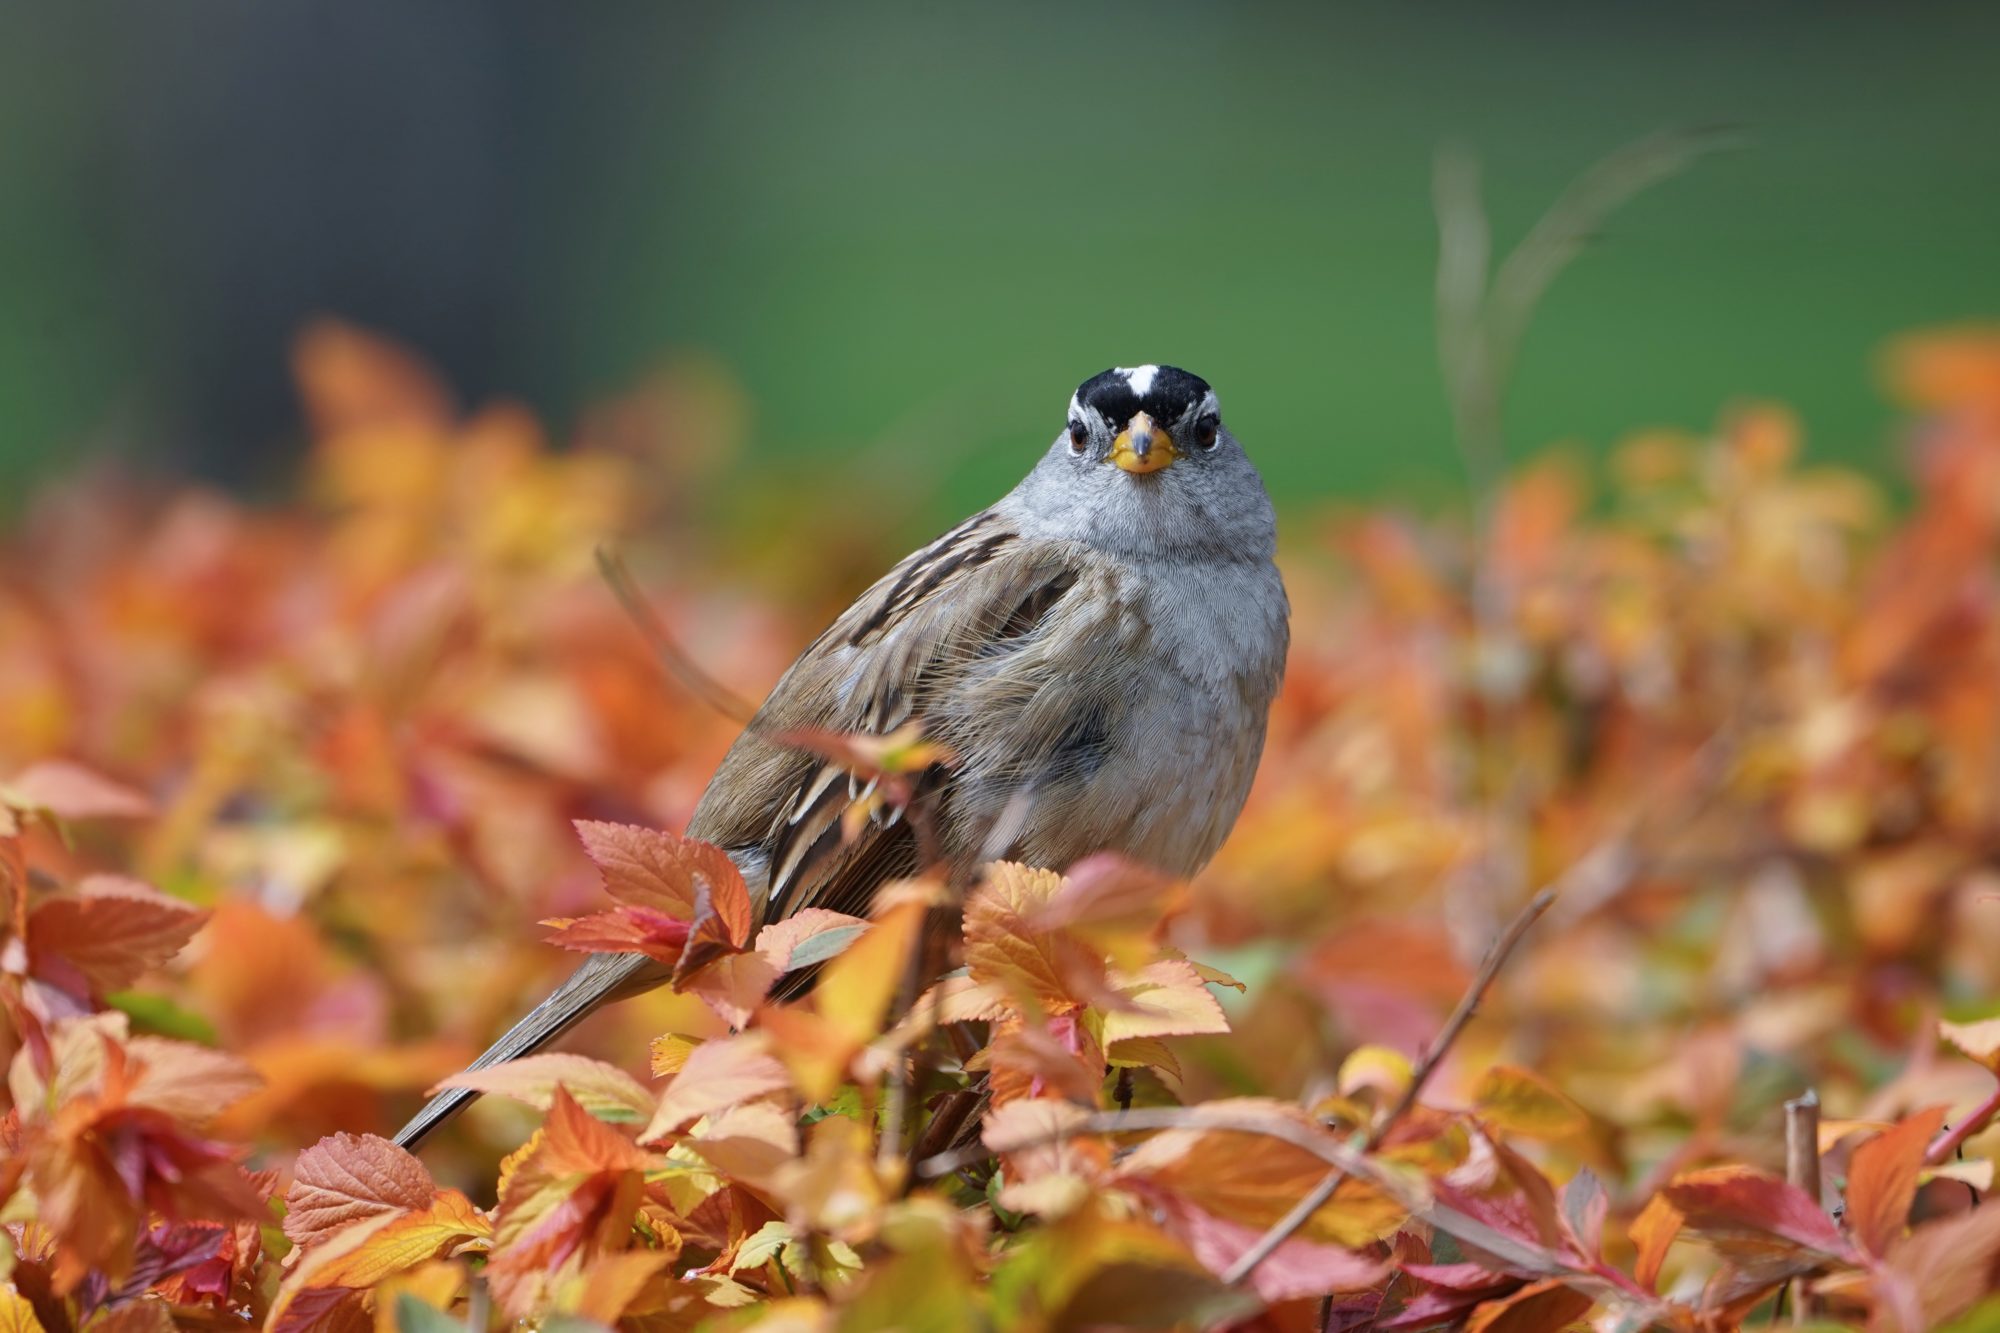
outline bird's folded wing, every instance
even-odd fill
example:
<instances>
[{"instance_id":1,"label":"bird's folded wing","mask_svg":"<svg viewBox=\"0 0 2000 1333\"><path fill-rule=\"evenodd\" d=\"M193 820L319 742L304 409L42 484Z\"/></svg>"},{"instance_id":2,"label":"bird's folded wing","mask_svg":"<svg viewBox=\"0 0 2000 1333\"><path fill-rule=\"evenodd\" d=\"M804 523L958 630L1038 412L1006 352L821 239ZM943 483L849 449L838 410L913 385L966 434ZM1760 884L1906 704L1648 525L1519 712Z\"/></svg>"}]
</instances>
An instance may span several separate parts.
<instances>
[{"instance_id":1,"label":"bird's folded wing","mask_svg":"<svg viewBox=\"0 0 2000 1333\"><path fill-rule=\"evenodd\" d=\"M844 827L849 810L872 795L870 784L840 763L783 742L785 733L804 729L884 735L925 716L927 706L967 667L1033 632L1077 579L1075 547L1025 538L990 510L974 517L900 563L862 597L804 653L773 691L757 718L718 771L690 826L691 833L719 843L763 870L764 920L775 920L811 906L863 915L881 883L920 870L916 833L902 811L874 805L856 829ZM951 777L948 768L918 776L915 789L934 820L948 820Z\"/></svg>"}]
</instances>

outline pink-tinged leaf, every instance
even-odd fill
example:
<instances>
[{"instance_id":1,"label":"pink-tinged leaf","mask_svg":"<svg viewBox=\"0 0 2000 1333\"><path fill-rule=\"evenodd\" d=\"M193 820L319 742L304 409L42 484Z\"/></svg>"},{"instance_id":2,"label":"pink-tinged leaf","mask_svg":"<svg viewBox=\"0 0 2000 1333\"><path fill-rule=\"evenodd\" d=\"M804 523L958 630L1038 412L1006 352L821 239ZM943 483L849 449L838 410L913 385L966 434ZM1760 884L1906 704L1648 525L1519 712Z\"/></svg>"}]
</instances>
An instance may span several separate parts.
<instances>
[{"instance_id":1,"label":"pink-tinged leaf","mask_svg":"<svg viewBox=\"0 0 2000 1333\"><path fill-rule=\"evenodd\" d=\"M1293 1238L1280 1246L1251 1273L1250 1285L1263 1300L1273 1303L1373 1287L1390 1269L1386 1262L1370 1255L1336 1246ZM1160 1216L1164 1229L1186 1243L1203 1265L1220 1276L1262 1238L1265 1229L1218 1217L1194 1206L1172 1193L1148 1191L1146 1195Z\"/></svg>"},{"instance_id":2,"label":"pink-tinged leaf","mask_svg":"<svg viewBox=\"0 0 2000 1333\"><path fill-rule=\"evenodd\" d=\"M143 793L114 781L83 766L66 761L47 761L34 764L0 786L0 804L22 810L43 810L61 819L78 820L101 818L141 818L153 814L153 804Z\"/></svg>"},{"instance_id":3,"label":"pink-tinged leaf","mask_svg":"<svg viewBox=\"0 0 2000 1333\"><path fill-rule=\"evenodd\" d=\"M1724 1166L1682 1174L1667 1186L1663 1196L1683 1217L1687 1228L1718 1236L1745 1236L1778 1239L1831 1257L1851 1258L1851 1248L1819 1205L1789 1183L1746 1167Z\"/></svg>"},{"instance_id":4,"label":"pink-tinged leaf","mask_svg":"<svg viewBox=\"0 0 2000 1333\"><path fill-rule=\"evenodd\" d=\"M768 994L779 975L763 955L755 953L732 953L720 958L699 972L684 989L700 998L726 1025L739 1030L747 1026L752 1015Z\"/></svg>"},{"instance_id":5,"label":"pink-tinged leaf","mask_svg":"<svg viewBox=\"0 0 2000 1333\"><path fill-rule=\"evenodd\" d=\"M640 952L670 967L678 962L690 930L687 922L650 908L622 906L583 917L543 921L554 929L547 942L579 952Z\"/></svg>"},{"instance_id":6,"label":"pink-tinged leaf","mask_svg":"<svg viewBox=\"0 0 2000 1333\"><path fill-rule=\"evenodd\" d=\"M440 1082L438 1088L466 1088L509 1097L547 1113L553 1106L557 1087L564 1088L577 1103L594 1116L613 1123L644 1123L656 1107L652 1092L639 1081L615 1066L578 1054L544 1052L480 1069L464 1071Z\"/></svg>"},{"instance_id":7,"label":"pink-tinged leaf","mask_svg":"<svg viewBox=\"0 0 2000 1333\"><path fill-rule=\"evenodd\" d=\"M127 988L142 975L172 958L207 920L205 912L135 880L111 876L89 876L75 894L51 898L37 906L28 919L27 945L31 972L60 985L65 966L85 978L99 993Z\"/></svg>"},{"instance_id":8,"label":"pink-tinged leaf","mask_svg":"<svg viewBox=\"0 0 2000 1333\"><path fill-rule=\"evenodd\" d=\"M675 1075L640 1141L649 1142L677 1133L696 1119L790 1087L791 1081L785 1066L771 1055L761 1034L749 1034L705 1043L690 1050L679 1072Z\"/></svg>"},{"instance_id":9,"label":"pink-tinged leaf","mask_svg":"<svg viewBox=\"0 0 2000 1333\"><path fill-rule=\"evenodd\" d=\"M1399 1270L1424 1282L1458 1291L1475 1292L1503 1286L1511 1286L1519 1279L1507 1273L1496 1273L1480 1265L1468 1262L1453 1264L1403 1264Z\"/></svg>"},{"instance_id":10,"label":"pink-tinged leaf","mask_svg":"<svg viewBox=\"0 0 2000 1333\"><path fill-rule=\"evenodd\" d=\"M732 880L741 888L741 875L720 847L673 833L630 825L577 820L576 829L590 857L602 873L607 892L619 902L636 907L648 908L689 923L695 919L698 886L705 881L712 897L723 883Z\"/></svg>"},{"instance_id":11,"label":"pink-tinged leaf","mask_svg":"<svg viewBox=\"0 0 2000 1333\"><path fill-rule=\"evenodd\" d=\"M379 1216L420 1211L429 1207L438 1192L431 1174L415 1156L378 1136L338 1133L301 1152L294 1166L294 1179L286 1194L287 1212L282 1225L286 1235L298 1246L305 1247L357 1222Z\"/></svg>"},{"instance_id":12,"label":"pink-tinged leaf","mask_svg":"<svg viewBox=\"0 0 2000 1333\"><path fill-rule=\"evenodd\" d=\"M1889 1130L1867 1141L1854 1151L1848 1174L1846 1218L1851 1234L1870 1253L1881 1257L1905 1231L1927 1147L1944 1122L1945 1107L1934 1107L1911 1115Z\"/></svg>"},{"instance_id":13,"label":"pink-tinged leaf","mask_svg":"<svg viewBox=\"0 0 2000 1333\"><path fill-rule=\"evenodd\" d=\"M687 979L718 959L746 949L752 928L752 909L744 882L734 866L725 860L729 872L725 875L697 874L694 878L695 901L689 937L674 971L673 984L682 989Z\"/></svg>"},{"instance_id":14,"label":"pink-tinged leaf","mask_svg":"<svg viewBox=\"0 0 2000 1333\"><path fill-rule=\"evenodd\" d=\"M1569 1181L1561 1194L1561 1209L1565 1227L1581 1255L1593 1259L1601 1257L1603 1225L1608 1211L1608 1198L1601 1181L1586 1167Z\"/></svg>"},{"instance_id":15,"label":"pink-tinged leaf","mask_svg":"<svg viewBox=\"0 0 2000 1333\"><path fill-rule=\"evenodd\" d=\"M820 908L807 908L790 917L763 927L756 936L755 949L778 974L825 962L843 952L867 929L870 923L864 919Z\"/></svg>"}]
</instances>

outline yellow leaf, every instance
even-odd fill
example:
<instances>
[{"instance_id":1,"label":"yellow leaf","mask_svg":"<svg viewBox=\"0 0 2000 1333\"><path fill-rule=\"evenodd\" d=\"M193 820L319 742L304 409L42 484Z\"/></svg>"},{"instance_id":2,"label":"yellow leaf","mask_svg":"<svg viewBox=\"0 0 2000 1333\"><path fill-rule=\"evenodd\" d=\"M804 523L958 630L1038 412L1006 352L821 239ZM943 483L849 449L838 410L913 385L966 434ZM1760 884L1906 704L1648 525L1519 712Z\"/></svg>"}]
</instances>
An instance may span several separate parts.
<instances>
[{"instance_id":1,"label":"yellow leaf","mask_svg":"<svg viewBox=\"0 0 2000 1333\"><path fill-rule=\"evenodd\" d=\"M359 1246L301 1265L300 1275L309 1275L305 1285L316 1287L339 1286L365 1288L454 1249L466 1241L491 1239L491 1222L457 1190L444 1189L428 1210L393 1217L372 1230ZM339 1240L338 1235L310 1257L325 1255Z\"/></svg>"},{"instance_id":2,"label":"yellow leaf","mask_svg":"<svg viewBox=\"0 0 2000 1333\"><path fill-rule=\"evenodd\" d=\"M22 1296L12 1283L0 1284L0 1333L43 1333L43 1327L26 1298Z\"/></svg>"},{"instance_id":3,"label":"yellow leaf","mask_svg":"<svg viewBox=\"0 0 2000 1333\"><path fill-rule=\"evenodd\" d=\"M917 937L928 909L920 900L900 903L881 917L856 942L827 964L816 988L816 1011L856 1048L880 1034L886 1016L907 971L909 951Z\"/></svg>"},{"instance_id":4,"label":"yellow leaf","mask_svg":"<svg viewBox=\"0 0 2000 1333\"><path fill-rule=\"evenodd\" d=\"M1343 1062L1338 1074L1337 1085L1341 1094L1350 1097L1367 1088L1380 1093L1385 1101L1400 1097L1408 1089L1412 1076L1412 1066L1408 1058L1396 1050L1381 1045L1364 1045L1354 1050Z\"/></svg>"},{"instance_id":5,"label":"yellow leaf","mask_svg":"<svg viewBox=\"0 0 2000 1333\"><path fill-rule=\"evenodd\" d=\"M1487 1070L1476 1085L1473 1096L1475 1109L1492 1127L1530 1137L1556 1139L1580 1133L1588 1127L1588 1115L1581 1107L1531 1071L1511 1066L1496 1066Z\"/></svg>"},{"instance_id":6,"label":"yellow leaf","mask_svg":"<svg viewBox=\"0 0 2000 1333\"><path fill-rule=\"evenodd\" d=\"M1160 960L1141 969L1136 975L1113 975L1114 986L1132 1007L1109 1010L1104 1017L1102 1038L1105 1045L1138 1038L1221 1033L1230 1029L1219 1004L1191 965L1181 960Z\"/></svg>"},{"instance_id":7,"label":"yellow leaf","mask_svg":"<svg viewBox=\"0 0 2000 1333\"><path fill-rule=\"evenodd\" d=\"M651 1071L655 1078L677 1074L682 1069L693 1050L704 1043L704 1039L680 1034L666 1034L654 1039L650 1047Z\"/></svg>"}]
</instances>

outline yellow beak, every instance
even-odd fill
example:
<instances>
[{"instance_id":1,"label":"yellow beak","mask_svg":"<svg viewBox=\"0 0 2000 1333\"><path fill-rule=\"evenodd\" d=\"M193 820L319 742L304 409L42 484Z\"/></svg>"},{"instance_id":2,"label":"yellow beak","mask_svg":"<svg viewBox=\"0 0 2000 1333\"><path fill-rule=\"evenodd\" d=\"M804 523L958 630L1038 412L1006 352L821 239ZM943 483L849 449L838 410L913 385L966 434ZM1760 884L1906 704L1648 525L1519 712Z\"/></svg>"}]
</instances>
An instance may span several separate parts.
<instances>
[{"instance_id":1,"label":"yellow beak","mask_svg":"<svg viewBox=\"0 0 2000 1333\"><path fill-rule=\"evenodd\" d=\"M1140 412L1133 417L1125 430L1115 437L1109 461L1129 473L1146 474L1166 468L1176 459L1177 453L1172 437L1166 430L1156 425L1148 413Z\"/></svg>"}]
</instances>

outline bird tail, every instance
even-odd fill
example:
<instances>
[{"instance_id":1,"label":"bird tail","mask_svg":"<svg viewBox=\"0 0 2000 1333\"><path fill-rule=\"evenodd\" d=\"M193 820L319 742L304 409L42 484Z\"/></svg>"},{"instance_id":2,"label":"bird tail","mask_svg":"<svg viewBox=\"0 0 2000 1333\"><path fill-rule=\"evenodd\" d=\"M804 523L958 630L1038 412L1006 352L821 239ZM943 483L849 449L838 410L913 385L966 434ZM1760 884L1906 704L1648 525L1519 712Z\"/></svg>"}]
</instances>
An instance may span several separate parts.
<instances>
[{"instance_id":1,"label":"bird tail","mask_svg":"<svg viewBox=\"0 0 2000 1333\"><path fill-rule=\"evenodd\" d=\"M470 1072L529 1055L557 1038L605 1003L652 987L664 979L659 973L662 965L645 955L635 953L591 954L566 981L467 1067ZM395 1136L396 1145L411 1150L480 1095L477 1090L451 1087L435 1095Z\"/></svg>"}]
</instances>

